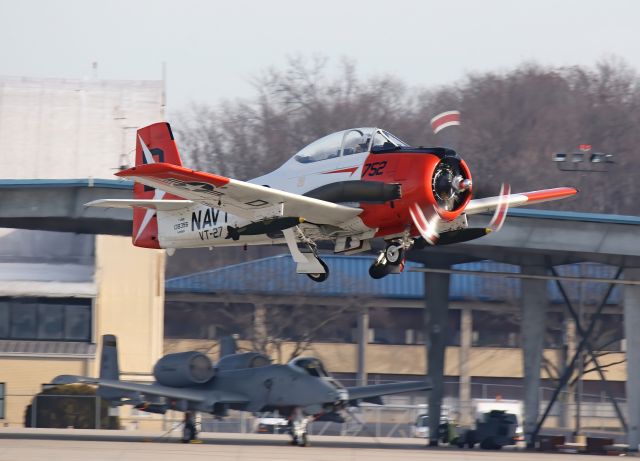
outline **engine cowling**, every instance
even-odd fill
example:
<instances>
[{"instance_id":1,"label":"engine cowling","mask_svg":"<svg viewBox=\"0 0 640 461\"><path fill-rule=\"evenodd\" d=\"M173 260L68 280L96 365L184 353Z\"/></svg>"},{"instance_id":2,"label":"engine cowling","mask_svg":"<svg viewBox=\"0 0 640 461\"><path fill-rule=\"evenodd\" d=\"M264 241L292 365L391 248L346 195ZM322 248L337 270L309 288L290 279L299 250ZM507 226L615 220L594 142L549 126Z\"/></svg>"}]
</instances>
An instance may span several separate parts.
<instances>
[{"instance_id":1,"label":"engine cowling","mask_svg":"<svg viewBox=\"0 0 640 461\"><path fill-rule=\"evenodd\" d=\"M388 203L378 204L361 203L360 207L364 210L360 217L369 228L379 228L377 236L399 234L405 231L407 225L411 220L409 208L413 204L417 204L422 210L435 209L442 220L453 221L462 214L472 195L472 178L468 167L455 151L443 148L407 148L401 152L371 154L365 162L362 181L379 181L387 183L400 183L402 192L402 198Z\"/></svg>"},{"instance_id":2,"label":"engine cowling","mask_svg":"<svg viewBox=\"0 0 640 461\"><path fill-rule=\"evenodd\" d=\"M153 371L154 376L157 382L163 385L174 387L186 387L206 383L214 377L215 371L211 360L205 354L195 351L191 351L164 355L156 364Z\"/></svg>"}]
</instances>

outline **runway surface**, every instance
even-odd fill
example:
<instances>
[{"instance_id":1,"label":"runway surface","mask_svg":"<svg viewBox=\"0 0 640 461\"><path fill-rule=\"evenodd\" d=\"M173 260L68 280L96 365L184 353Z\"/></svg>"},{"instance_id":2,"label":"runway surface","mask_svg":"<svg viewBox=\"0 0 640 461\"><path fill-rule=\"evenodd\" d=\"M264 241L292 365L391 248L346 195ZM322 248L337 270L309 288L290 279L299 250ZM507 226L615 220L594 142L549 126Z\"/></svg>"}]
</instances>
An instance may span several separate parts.
<instances>
[{"instance_id":1,"label":"runway surface","mask_svg":"<svg viewBox=\"0 0 640 461\"><path fill-rule=\"evenodd\" d=\"M448 448L429 449L424 447L424 441L416 439L378 439L359 437L313 437L310 446L302 448L288 445L288 437L284 435L228 434L203 434L204 444L179 444L176 439L157 438L157 434L146 436L123 434L119 442L114 434L110 441L82 434L77 431L67 431L66 438L44 433L17 434L13 431L0 431L0 461L13 461L58 460L71 461L102 460L141 461L151 460L160 461L181 459L200 460L276 460L351 461L424 460L439 461L460 460L513 461L552 460L573 457L567 455L520 452L511 450L507 451L463 450ZM599 459L603 457L580 455L580 460Z\"/></svg>"}]
</instances>

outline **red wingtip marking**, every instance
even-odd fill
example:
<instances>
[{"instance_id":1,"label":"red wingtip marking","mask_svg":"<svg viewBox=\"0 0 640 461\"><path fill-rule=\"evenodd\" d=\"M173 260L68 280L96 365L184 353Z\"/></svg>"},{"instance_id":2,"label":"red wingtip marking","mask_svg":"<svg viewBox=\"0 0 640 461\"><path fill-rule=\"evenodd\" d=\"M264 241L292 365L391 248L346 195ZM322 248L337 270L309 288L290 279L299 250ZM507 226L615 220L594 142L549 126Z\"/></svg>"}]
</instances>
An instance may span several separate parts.
<instances>
[{"instance_id":1,"label":"red wingtip marking","mask_svg":"<svg viewBox=\"0 0 640 461\"><path fill-rule=\"evenodd\" d=\"M558 199L568 197L574 195L578 193L578 189L571 187L562 187L558 188L536 191L528 192L522 194L527 197L528 201L542 201Z\"/></svg>"}]
</instances>

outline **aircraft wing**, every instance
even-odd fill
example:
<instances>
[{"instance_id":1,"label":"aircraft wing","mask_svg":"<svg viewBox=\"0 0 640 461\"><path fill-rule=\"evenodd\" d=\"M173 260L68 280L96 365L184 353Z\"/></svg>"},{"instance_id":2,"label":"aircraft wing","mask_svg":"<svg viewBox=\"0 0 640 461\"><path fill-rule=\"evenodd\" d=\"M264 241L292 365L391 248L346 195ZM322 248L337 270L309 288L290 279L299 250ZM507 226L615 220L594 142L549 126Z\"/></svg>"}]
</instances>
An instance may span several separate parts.
<instances>
[{"instance_id":1,"label":"aircraft wing","mask_svg":"<svg viewBox=\"0 0 640 461\"><path fill-rule=\"evenodd\" d=\"M163 199L159 200L155 199L101 199L86 203L85 206L109 208L121 208L138 207L166 211L170 211L188 207L195 203L190 200L173 200Z\"/></svg>"},{"instance_id":2,"label":"aircraft wing","mask_svg":"<svg viewBox=\"0 0 640 461\"><path fill-rule=\"evenodd\" d=\"M576 194L578 190L572 187L559 187L561 188L548 189L536 191L511 194L504 197L497 196L471 200L465 208L465 213L469 215L492 211L496 209L501 204L508 204L508 208L523 206L566 198Z\"/></svg>"},{"instance_id":3,"label":"aircraft wing","mask_svg":"<svg viewBox=\"0 0 640 461\"><path fill-rule=\"evenodd\" d=\"M166 163L142 164L115 174L118 176L125 177L148 186L160 189L179 197L206 204L232 214L253 221L277 217L300 217L312 223L338 225L358 216L363 210L359 208L349 207L264 186L233 179L214 174L192 170L184 167Z\"/></svg>"},{"instance_id":4,"label":"aircraft wing","mask_svg":"<svg viewBox=\"0 0 640 461\"><path fill-rule=\"evenodd\" d=\"M157 384L144 384L115 380L72 375L61 375L53 379L53 384L72 384L76 383L97 385L119 390L137 392L148 395L153 395L196 402L205 402L211 405L218 402L225 403L245 403L249 401L245 396L231 392L211 390L187 388L177 388L165 386Z\"/></svg>"},{"instance_id":5,"label":"aircraft wing","mask_svg":"<svg viewBox=\"0 0 640 461\"><path fill-rule=\"evenodd\" d=\"M395 383L350 387L346 388L349 395L349 400L359 400L370 399L386 395L413 391L430 390L432 387L430 381L426 380L424 381L412 381L399 383Z\"/></svg>"}]
</instances>

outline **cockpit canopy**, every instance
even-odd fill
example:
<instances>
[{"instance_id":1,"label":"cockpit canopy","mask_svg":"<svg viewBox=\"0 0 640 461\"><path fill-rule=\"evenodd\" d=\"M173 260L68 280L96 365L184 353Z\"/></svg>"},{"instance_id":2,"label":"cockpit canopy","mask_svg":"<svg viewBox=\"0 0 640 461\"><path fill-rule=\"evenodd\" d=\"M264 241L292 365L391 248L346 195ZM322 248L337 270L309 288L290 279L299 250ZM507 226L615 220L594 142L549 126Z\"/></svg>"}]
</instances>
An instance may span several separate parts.
<instances>
[{"instance_id":1,"label":"cockpit canopy","mask_svg":"<svg viewBox=\"0 0 640 461\"><path fill-rule=\"evenodd\" d=\"M290 365L296 369L304 372L311 376L318 377L328 377L330 376L325 369L322 363L319 359L311 357L305 357L301 358L297 358L291 361Z\"/></svg>"},{"instance_id":2,"label":"cockpit canopy","mask_svg":"<svg viewBox=\"0 0 640 461\"><path fill-rule=\"evenodd\" d=\"M370 127L354 128L330 134L313 142L304 148L295 155L294 159L300 163L311 163L338 157L370 152L382 149L391 149L397 147L403 147L409 145L387 131L381 129Z\"/></svg>"}]
</instances>

